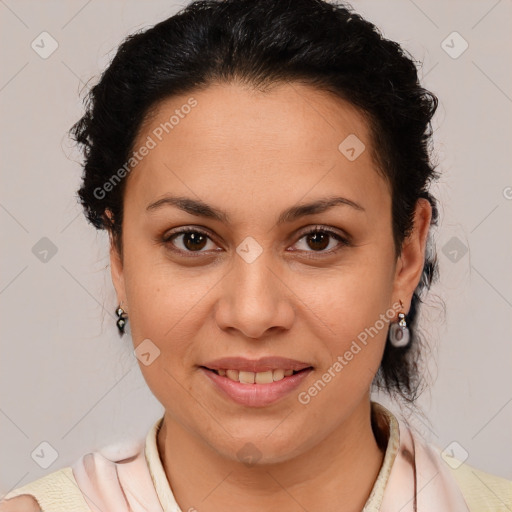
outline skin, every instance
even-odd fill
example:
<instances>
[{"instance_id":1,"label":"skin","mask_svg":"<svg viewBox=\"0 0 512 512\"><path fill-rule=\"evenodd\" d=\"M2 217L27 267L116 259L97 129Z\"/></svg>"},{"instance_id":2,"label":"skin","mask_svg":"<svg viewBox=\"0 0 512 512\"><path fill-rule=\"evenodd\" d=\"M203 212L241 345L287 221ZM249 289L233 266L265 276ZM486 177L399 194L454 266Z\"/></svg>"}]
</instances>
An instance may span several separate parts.
<instances>
[{"instance_id":1,"label":"skin","mask_svg":"<svg viewBox=\"0 0 512 512\"><path fill-rule=\"evenodd\" d=\"M13 498L9 499L0 501L0 512L41 512L41 508L38 503L36 499L32 496L27 494L23 494Z\"/></svg>"},{"instance_id":2,"label":"skin","mask_svg":"<svg viewBox=\"0 0 512 512\"><path fill-rule=\"evenodd\" d=\"M367 124L356 107L306 85L283 84L263 94L237 84L214 84L203 90L163 101L152 118L142 126L133 148L139 148L158 125L164 122L192 96L198 103L129 174L124 194L123 258L111 239L111 272L118 299L128 314L135 349L146 338L159 348L160 354L150 365L138 364L150 389L166 410L157 441L163 465L180 509L205 512L222 510L343 511L362 510L384 460L371 429L369 388L381 361L389 323L306 406L298 402L298 393L309 389L362 332L401 299L406 314L422 271L431 210L428 200L417 201L414 228L396 260L392 234L390 188L375 167ZM300 388L274 404L259 409L238 405L218 392L197 367L222 356L242 356L253 359L272 354L307 362L315 368ZM168 194L186 196L227 212L230 223L190 214L170 205L147 212L147 206ZM277 226L278 215L287 208L334 195L348 198L362 206L364 211L342 205ZM351 245L345 246L330 236L320 250L304 233L318 225L351 237ZM188 238L178 235L171 242L162 240L172 229L196 227L210 236L196 251ZM349 161L337 148L349 134L356 134L367 148L355 161ZM249 264L235 250L248 235L257 241L263 253ZM247 466L236 455L248 442L256 447L260 457L256 464Z\"/></svg>"}]
</instances>

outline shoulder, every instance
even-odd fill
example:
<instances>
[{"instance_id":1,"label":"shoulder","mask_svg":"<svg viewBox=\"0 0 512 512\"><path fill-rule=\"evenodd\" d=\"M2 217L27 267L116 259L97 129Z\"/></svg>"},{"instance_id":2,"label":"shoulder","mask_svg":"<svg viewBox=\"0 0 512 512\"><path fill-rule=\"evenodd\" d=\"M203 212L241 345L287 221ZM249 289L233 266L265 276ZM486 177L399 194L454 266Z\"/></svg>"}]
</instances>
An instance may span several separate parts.
<instances>
[{"instance_id":1,"label":"shoulder","mask_svg":"<svg viewBox=\"0 0 512 512\"><path fill-rule=\"evenodd\" d=\"M468 508L470 512L510 512L512 509L512 481L502 477L482 471L459 459L453 455L453 452L442 451L440 447L434 444L430 444L430 446L437 455L443 467L447 469L447 473L453 482L455 482L466 502Z\"/></svg>"},{"instance_id":2,"label":"shoulder","mask_svg":"<svg viewBox=\"0 0 512 512\"><path fill-rule=\"evenodd\" d=\"M27 494L23 494L7 500L0 500L0 512L40 512L41 510L40 504L38 502L33 496Z\"/></svg>"},{"instance_id":3,"label":"shoulder","mask_svg":"<svg viewBox=\"0 0 512 512\"><path fill-rule=\"evenodd\" d=\"M449 452L443 450L437 445L426 440L414 429L410 429L408 424L398 421L400 426L400 449L397 455L397 459L401 458L403 448L408 448L408 454L414 454L414 463L417 469L421 492L421 496L424 502L430 500L435 503L440 502L443 498L446 503L455 503L459 505L448 510L463 510L471 512L512 512L512 481L477 469L453 456L453 451Z\"/></svg>"},{"instance_id":4,"label":"shoulder","mask_svg":"<svg viewBox=\"0 0 512 512\"><path fill-rule=\"evenodd\" d=\"M129 511L141 505L138 499L142 496L151 502L154 510L159 510L159 504L147 465L144 449L146 440L154 437L155 430L162 418L159 418L145 438L128 438L83 455L70 466L55 471L27 484L17 488L0 497L0 512L90 512L91 508L104 510Z\"/></svg>"},{"instance_id":5,"label":"shoulder","mask_svg":"<svg viewBox=\"0 0 512 512\"><path fill-rule=\"evenodd\" d=\"M41 478L15 489L4 496L0 504L0 512L41 512L50 512L56 510L66 510L66 512L91 512L77 484L71 467L66 467L51 473ZM21 497L10 502L6 501L19 496Z\"/></svg>"},{"instance_id":6,"label":"shoulder","mask_svg":"<svg viewBox=\"0 0 512 512\"><path fill-rule=\"evenodd\" d=\"M512 509L512 481L477 469L467 464L452 458L452 464L448 464L450 471L466 501L471 512L510 512Z\"/></svg>"}]
</instances>

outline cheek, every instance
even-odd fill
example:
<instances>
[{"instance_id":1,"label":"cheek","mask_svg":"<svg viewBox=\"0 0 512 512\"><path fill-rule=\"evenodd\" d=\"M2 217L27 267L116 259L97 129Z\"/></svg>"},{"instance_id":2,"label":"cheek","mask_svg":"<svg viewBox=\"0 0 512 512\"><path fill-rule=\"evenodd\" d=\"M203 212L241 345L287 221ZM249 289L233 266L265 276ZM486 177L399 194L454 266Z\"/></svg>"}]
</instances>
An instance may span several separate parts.
<instances>
[{"instance_id":1,"label":"cheek","mask_svg":"<svg viewBox=\"0 0 512 512\"><path fill-rule=\"evenodd\" d=\"M342 264L331 269L325 269L308 279L297 278L294 283L294 290L304 304L304 311L310 311L309 315L315 318L318 330L339 340L347 340L372 325L389 309L393 288L392 251L373 243L359 248L346 256Z\"/></svg>"},{"instance_id":2,"label":"cheek","mask_svg":"<svg viewBox=\"0 0 512 512\"><path fill-rule=\"evenodd\" d=\"M131 334L136 352L148 352L157 356L148 364L139 356L139 366L146 382L153 394L166 408L179 416L185 416L190 405L187 401L193 391L190 378L197 360L195 353L197 346L191 342L197 335L200 323L199 315L201 307L201 299L205 293L205 286L193 282L182 273L171 270L171 266L154 261L140 250L132 253L125 261L126 291L130 307Z\"/></svg>"},{"instance_id":3,"label":"cheek","mask_svg":"<svg viewBox=\"0 0 512 512\"><path fill-rule=\"evenodd\" d=\"M324 379L334 383L329 385L334 392L344 394L348 392L358 394L369 387L380 364L390 324L397 312L391 307L393 283L392 274L389 270L393 255L391 250L374 250L368 245L358 256L343 268L338 268L316 281L315 288L309 283L296 282L300 287L297 293L307 306L304 311L314 338L322 342L319 352L323 353L321 373L330 372ZM372 253L381 255L377 259Z\"/></svg>"},{"instance_id":4,"label":"cheek","mask_svg":"<svg viewBox=\"0 0 512 512\"><path fill-rule=\"evenodd\" d=\"M212 273L179 266L166 257L163 248L145 240L138 241L136 236L127 234L125 245L125 257L124 268L125 284L132 322L132 332L137 334L136 338L149 337L164 343L171 339L175 342L177 337L182 339L184 329L190 329L190 325L197 316L196 306L200 304L203 297L216 281Z\"/></svg>"},{"instance_id":5,"label":"cheek","mask_svg":"<svg viewBox=\"0 0 512 512\"><path fill-rule=\"evenodd\" d=\"M316 313L311 320L313 335L317 340L318 352L322 354L321 363L314 378L298 397L299 403L308 407L310 413L315 411L334 420L343 412L351 411L368 391L380 365L385 345L389 324L395 312L383 298L377 299L371 294L364 293L365 287L362 283L356 290L347 286L338 288L338 294L334 289L325 302L319 302L311 308ZM323 310L322 323L317 320Z\"/></svg>"},{"instance_id":6,"label":"cheek","mask_svg":"<svg viewBox=\"0 0 512 512\"><path fill-rule=\"evenodd\" d=\"M161 403L166 404L173 403L173 410L187 407L187 397L194 393L192 384L201 349L205 340L199 338L199 334L211 309L208 295L222 277L223 273L222 269L199 270L180 267L163 256L161 249L148 244L134 243L127 236L125 256L125 285L129 306L132 338L135 350L140 352L148 347L150 354L152 350L159 355L147 366L141 358L139 365L144 378L152 392Z\"/></svg>"}]
</instances>

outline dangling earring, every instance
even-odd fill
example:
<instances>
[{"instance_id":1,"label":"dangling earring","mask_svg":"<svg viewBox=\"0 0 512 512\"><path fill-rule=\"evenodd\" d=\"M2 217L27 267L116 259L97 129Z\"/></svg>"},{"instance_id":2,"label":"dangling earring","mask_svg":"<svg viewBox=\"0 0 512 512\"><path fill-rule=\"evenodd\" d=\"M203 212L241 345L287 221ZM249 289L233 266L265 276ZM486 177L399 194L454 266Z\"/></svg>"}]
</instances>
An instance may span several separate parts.
<instances>
[{"instance_id":1,"label":"dangling earring","mask_svg":"<svg viewBox=\"0 0 512 512\"><path fill-rule=\"evenodd\" d=\"M408 345L410 340L410 332L405 319L405 315L403 311L398 314L398 321L391 324L389 334L389 340L392 346L397 347L404 347ZM402 308L404 307L400 299L400 304Z\"/></svg>"},{"instance_id":2,"label":"dangling earring","mask_svg":"<svg viewBox=\"0 0 512 512\"><path fill-rule=\"evenodd\" d=\"M119 332L121 336L125 334L125 328L127 320L127 314L122 307L123 301L121 301L121 303L118 307L115 312L118 318L117 319L116 324L118 328Z\"/></svg>"}]
</instances>

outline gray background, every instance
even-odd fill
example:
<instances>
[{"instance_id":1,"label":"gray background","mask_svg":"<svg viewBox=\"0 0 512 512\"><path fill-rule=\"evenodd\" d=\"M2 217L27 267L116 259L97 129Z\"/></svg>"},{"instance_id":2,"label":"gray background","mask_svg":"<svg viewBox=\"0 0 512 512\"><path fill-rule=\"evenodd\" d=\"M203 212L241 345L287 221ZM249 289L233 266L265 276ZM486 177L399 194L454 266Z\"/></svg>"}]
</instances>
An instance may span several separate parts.
<instances>
[{"instance_id":1,"label":"gray background","mask_svg":"<svg viewBox=\"0 0 512 512\"><path fill-rule=\"evenodd\" d=\"M88 226L74 197L80 178L79 155L65 134L82 113L80 93L96 81L123 37L168 17L180 6L170 1L26 1L0 0L2 74L0 80L2 186L0 196L0 219L3 238L0 277L1 336L0 401L0 494L68 465L87 452L133 436L143 436L164 410L147 389L128 341L119 339L114 322L115 296L109 274L107 236ZM378 25L387 37L397 40L422 63L423 84L439 96L441 104L435 119L438 167L444 176L433 189L441 203L441 227L434 233L440 259L441 281L431 292L421 325L431 344L430 371L434 382L419 402L426 416L411 419L428 440L459 455L468 454L467 462L480 469L512 479L512 391L511 378L512 238L512 177L510 171L510 136L512 73L509 65L511 0L460 2L415 0L375 1L353 1L356 10ZM51 40L41 32L46 31L58 42L58 49L45 59L30 46L34 40L39 52L51 50ZM470 46L459 56L464 40L450 34L456 30ZM58 454L52 463L52 450L41 442L48 442ZM44 457L30 456L43 450Z\"/></svg>"}]
</instances>

